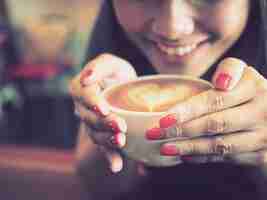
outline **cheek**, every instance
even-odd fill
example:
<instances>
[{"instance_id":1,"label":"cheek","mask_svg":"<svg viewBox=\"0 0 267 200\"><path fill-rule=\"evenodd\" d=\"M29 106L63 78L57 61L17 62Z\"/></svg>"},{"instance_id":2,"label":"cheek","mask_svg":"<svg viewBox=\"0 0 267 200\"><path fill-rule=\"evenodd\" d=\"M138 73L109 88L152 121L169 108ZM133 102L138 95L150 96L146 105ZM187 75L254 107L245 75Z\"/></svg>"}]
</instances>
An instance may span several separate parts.
<instances>
[{"instance_id":1,"label":"cheek","mask_svg":"<svg viewBox=\"0 0 267 200\"><path fill-rule=\"evenodd\" d=\"M235 39L240 36L245 27L246 23L248 19L248 9L240 9L245 11L243 12L238 12L237 8L233 6L230 6L226 8L219 8L213 11L215 12L210 16L214 16L213 18L213 22L211 22L212 26L216 32L220 35L220 37L226 38L230 38Z\"/></svg>"},{"instance_id":2,"label":"cheek","mask_svg":"<svg viewBox=\"0 0 267 200\"><path fill-rule=\"evenodd\" d=\"M120 1L114 2L115 13L119 23L127 32L138 32L142 30L145 24L146 18L144 9L137 6L132 6L124 0Z\"/></svg>"}]
</instances>

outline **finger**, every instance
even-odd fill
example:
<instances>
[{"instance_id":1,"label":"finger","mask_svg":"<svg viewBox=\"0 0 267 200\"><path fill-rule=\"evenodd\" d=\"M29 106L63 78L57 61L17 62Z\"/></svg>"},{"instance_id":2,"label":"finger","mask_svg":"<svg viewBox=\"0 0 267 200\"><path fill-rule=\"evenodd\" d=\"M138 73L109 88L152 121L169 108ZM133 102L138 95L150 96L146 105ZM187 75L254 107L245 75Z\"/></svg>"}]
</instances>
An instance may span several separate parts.
<instances>
[{"instance_id":1,"label":"finger","mask_svg":"<svg viewBox=\"0 0 267 200\"><path fill-rule=\"evenodd\" d=\"M81 85L86 86L93 84L96 82L100 83L104 80L108 80L113 79L114 81L123 82L134 79L137 77L136 72L135 72L133 67L127 61L113 55L109 54L101 54L101 55L97 57L85 66L85 68L81 73L80 82L81 80Z\"/></svg>"},{"instance_id":2,"label":"finger","mask_svg":"<svg viewBox=\"0 0 267 200\"><path fill-rule=\"evenodd\" d=\"M225 157L221 155L195 155L191 156L182 156L181 158L184 163L200 164L209 163L220 163L225 162Z\"/></svg>"},{"instance_id":3,"label":"finger","mask_svg":"<svg viewBox=\"0 0 267 200\"><path fill-rule=\"evenodd\" d=\"M125 133L127 131L127 127L126 123L124 119L112 113L108 115L105 117L101 117L94 112L88 109L83 105L80 103L76 101L75 104L75 113L82 121L86 122L86 124L90 125L92 128L98 131L109 131L115 133L121 132Z\"/></svg>"},{"instance_id":4,"label":"finger","mask_svg":"<svg viewBox=\"0 0 267 200\"><path fill-rule=\"evenodd\" d=\"M177 127L172 131L176 131L178 130L183 137L187 137L191 138L195 137L212 135L230 133L243 130L247 130L252 129L258 125L259 123L263 123L265 119L262 113L264 108L258 100L254 100L247 103L237 107L232 108L219 112L204 116L194 120L185 123Z\"/></svg>"},{"instance_id":5,"label":"finger","mask_svg":"<svg viewBox=\"0 0 267 200\"><path fill-rule=\"evenodd\" d=\"M117 173L121 171L123 167L123 160L120 154L117 152L113 150L108 149L104 147L100 147L102 152L103 152L109 164L109 166L110 170L114 173Z\"/></svg>"},{"instance_id":6,"label":"finger","mask_svg":"<svg viewBox=\"0 0 267 200\"><path fill-rule=\"evenodd\" d=\"M181 159L184 163L201 164L209 162L208 161L208 156L202 156L196 155L194 156L182 156Z\"/></svg>"},{"instance_id":7,"label":"finger","mask_svg":"<svg viewBox=\"0 0 267 200\"><path fill-rule=\"evenodd\" d=\"M100 115L105 116L109 113L109 109L106 102L104 100L101 95L102 90L106 82L116 81L116 80L120 82L129 80L133 79L137 77L135 72L132 66L128 62L117 57L113 56L109 54L102 54L87 64L84 70L72 80L69 88L71 96L75 99L77 99L83 103L84 105L93 110Z\"/></svg>"},{"instance_id":8,"label":"finger","mask_svg":"<svg viewBox=\"0 0 267 200\"><path fill-rule=\"evenodd\" d=\"M107 103L102 96L102 92L99 84L93 84L91 85L86 87L85 86L81 92L82 97L81 102L86 106L97 114L103 117L108 115L110 112L109 107Z\"/></svg>"},{"instance_id":9,"label":"finger","mask_svg":"<svg viewBox=\"0 0 267 200\"><path fill-rule=\"evenodd\" d=\"M95 124L99 124L100 120L101 121L99 116L94 112L90 110L81 103L77 101L74 101L75 111L74 111L76 116L80 118L83 121L87 123L85 124L89 124L91 125L98 126Z\"/></svg>"},{"instance_id":10,"label":"finger","mask_svg":"<svg viewBox=\"0 0 267 200\"><path fill-rule=\"evenodd\" d=\"M225 90L232 90L237 84L240 80L242 76L244 70L247 65L246 64L246 63L241 60L234 58L226 58L219 64L214 75L212 79L212 82L216 89Z\"/></svg>"},{"instance_id":11,"label":"finger","mask_svg":"<svg viewBox=\"0 0 267 200\"><path fill-rule=\"evenodd\" d=\"M107 104L101 96L101 88L99 84L95 83L90 85L91 86L83 87L80 82L81 73L74 78L72 80L69 89L69 91L74 100L81 102L85 107L89 108L98 114L102 115L104 116L108 114L109 112Z\"/></svg>"},{"instance_id":12,"label":"finger","mask_svg":"<svg viewBox=\"0 0 267 200\"><path fill-rule=\"evenodd\" d=\"M248 101L252 99L256 96L256 85L255 81L252 76L251 72L246 68L241 79L236 87L230 91L222 91L211 89L194 96L187 100L178 104L168 111L169 114L160 119L159 123L161 128L167 128L174 125L176 123L182 123L191 120L195 119L204 115L216 112L239 105Z\"/></svg>"},{"instance_id":13,"label":"finger","mask_svg":"<svg viewBox=\"0 0 267 200\"><path fill-rule=\"evenodd\" d=\"M250 71L251 74L254 75L256 81L257 87L257 89L258 87L260 91L262 90L267 91L267 81L265 77L264 77L252 67L248 67L247 70Z\"/></svg>"},{"instance_id":14,"label":"finger","mask_svg":"<svg viewBox=\"0 0 267 200\"><path fill-rule=\"evenodd\" d=\"M265 148L267 142L266 137L265 129L262 128L257 130L239 133L232 134L221 136L205 137L188 140L179 141L167 143L161 146L160 151L162 155L170 156L174 156L181 155L179 156L190 155L224 155L240 153L255 151Z\"/></svg>"},{"instance_id":15,"label":"finger","mask_svg":"<svg viewBox=\"0 0 267 200\"><path fill-rule=\"evenodd\" d=\"M265 167L267 163L267 150L265 149L262 150L253 152L245 153L235 154L233 155L225 156L225 161L227 162L236 163L234 164L250 165L259 167Z\"/></svg>"},{"instance_id":16,"label":"finger","mask_svg":"<svg viewBox=\"0 0 267 200\"><path fill-rule=\"evenodd\" d=\"M95 143L99 145L100 145L111 148L122 148L125 146L126 142L126 137L124 133L117 132L119 133L114 134L111 132L97 131L87 126L87 129L89 129L88 133L90 133L90 136L94 142Z\"/></svg>"},{"instance_id":17,"label":"finger","mask_svg":"<svg viewBox=\"0 0 267 200\"><path fill-rule=\"evenodd\" d=\"M102 93L100 85L96 83L86 87L81 87L81 85L79 79L80 76L76 76L72 81L70 85L69 91L74 100L79 102L89 109L90 109L100 116L105 116L109 114L109 108L106 102L103 98L101 94Z\"/></svg>"},{"instance_id":18,"label":"finger","mask_svg":"<svg viewBox=\"0 0 267 200\"><path fill-rule=\"evenodd\" d=\"M263 103L259 102L259 100L254 100L242 105L238 107L231 108L220 112L210 114L193 120L182 124L177 123L173 126L164 129L160 128L155 128L149 129L146 133L146 138L150 140L169 139L173 138L186 139L202 136L209 136L217 134L221 134L230 133L234 132L248 129L253 128L260 123L262 123L266 120L262 112L267 109L263 107Z\"/></svg>"},{"instance_id":19,"label":"finger","mask_svg":"<svg viewBox=\"0 0 267 200\"><path fill-rule=\"evenodd\" d=\"M236 164L249 165L257 166L261 165L266 162L266 150L261 150L263 151L258 151L254 152L244 153L236 154L225 156L225 161L228 162Z\"/></svg>"}]
</instances>

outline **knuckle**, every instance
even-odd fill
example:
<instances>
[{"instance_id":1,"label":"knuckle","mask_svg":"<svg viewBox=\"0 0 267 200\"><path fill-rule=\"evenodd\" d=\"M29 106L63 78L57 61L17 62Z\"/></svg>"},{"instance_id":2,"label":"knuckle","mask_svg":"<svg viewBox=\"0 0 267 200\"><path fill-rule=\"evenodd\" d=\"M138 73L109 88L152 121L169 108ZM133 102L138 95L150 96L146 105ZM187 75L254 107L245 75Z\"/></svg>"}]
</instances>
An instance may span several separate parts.
<instances>
[{"instance_id":1,"label":"knuckle","mask_svg":"<svg viewBox=\"0 0 267 200\"><path fill-rule=\"evenodd\" d=\"M262 153L258 153L260 154L258 158L258 163L262 165L266 165L267 163L267 152L265 151L260 152Z\"/></svg>"},{"instance_id":2,"label":"knuckle","mask_svg":"<svg viewBox=\"0 0 267 200\"><path fill-rule=\"evenodd\" d=\"M267 130L266 130L267 128L265 127L261 128L263 127L260 127L258 128L263 130L259 130L258 134L257 134L259 138L258 139L258 144L260 147L264 147L267 148Z\"/></svg>"},{"instance_id":3,"label":"knuckle","mask_svg":"<svg viewBox=\"0 0 267 200\"><path fill-rule=\"evenodd\" d=\"M208 162L216 163L220 163L225 161L225 158L223 156L219 155L211 155L209 156L208 157Z\"/></svg>"},{"instance_id":4,"label":"knuckle","mask_svg":"<svg viewBox=\"0 0 267 200\"><path fill-rule=\"evenodd\" d=\"M262 114L262 118L264 122L267 122L267 92L265 92L262 96L261 100L259 100L262 105L262 111L261 109Z\"/></svg>"},{"instance_id":5,"label":"knuckle","mask_svg":"<svg viewBox=\"0 0 267 200\"><path fill-rule=\"evenodd\" d=\"M262 165L266 164L266 160L267 162L266 157L263 153L258 153L258 155L254 161L254 164L258 165Z\"/></svg>"},{"instance_id":6,"label":"knuckle","mask_svg":"<svg viewBox=\"0 0 267 200\"><path fill-rule=\"evenodd\" d=\"M104 53L100 55L95 59L97 64L98 63L102 62L100 63L102 64L107 62L107 61L111 64L117 67L119 67L121 65L126 66L131 64L127 61L119 57L109 53Z\"/></svg>"},{"instance_id":7,"label":"knuckle","mask_svg":"<svg viewBox=\"0 0 267 200\"><path fill-rule=\"evenodd\" d=\"M182 127L180 124L176 124L176 125L166 129L166 137L169 138L180 138L184 136L183 134Z\"/></svg>"},{"instance_id":8,"label":"knuckle","mask_svg":"<svg viewBox=\"0 0 267 200\"><path fill-rule=\"evenodd\" d=\"M209 117L207 120L207 128L206 128L209 133L223 133L228 131L229 130L229 126L230 126L228 121L226 119L222 118L217 118L219 117L213 118L215 117Z\"/></svg>"},{"instance_id":9,"label":"knuckle","mask_svg":"<svg viewBox=\"0 0 267 200\"><path fill-rule=\"evenodd\" d=\"M77 96L78 92L79 94L78 85L76 85L80 83L78 81L76 81L80 78L77 76L75 77L71 80L70 81L68 87L68 91L70 95L74 97Z\"/></svg>"},{"instance_id":10,"label":"knuckle","mask_svg":"<svg viewBox=\"0 0 267 200\"><path fill-rule=\"evenodd\" d=\"M207 93L206 101L208 108L208 112L211 113L216 112L220 110L224 107L225 103L225 97L221 94L219 94L213 91L211 91Z\"/></svg>"},{"instance_id":11,"label":"knuckle","mask_svg":"<svg viewBox=\"0 0 267 200\"><path fill-rule=\"evenodd\" d=\"M211 153L213 153L218 155L222 155L223 156L228 154L235 153L236 151L234 145L226 142L225 141L223 137L217 137L211 140L211 149L210 147Z\"/></svg>"},{"instance_id":12,"label":"knuckle","mask_svg":"<svg viewBox=\"0 0 267 200\"><path fill-rule=\"evenodd\" d=\"M261 90L266 91L267 89L267 81L254 67L250 66L246 67L246 72L247 70L249 77L250 75L250 79L252 79L254 83L255 88L257 88L260 92Z\"/></svg>"},{"instance_id":13,"label":"knuckle","mask_svg":"<svg viewBox=\"0 0 267 200\"><path fill-rule=\"evenodd\" d=\"M68 92L73 98L75 96L75 92L72 81L71 81L69 85L68 86Z\"/></svg>"},{"instance_id":14,"label":"knuckle","mask_svg":"<svg viewBox=\"0 0 267 200\"><path fill-rule=\"evenodd\" d=\"M86 125L85 126L85 130L86 134L90 137L93 142L93 143L98 144L97 138L95 137L96 133L95 130L93 130L90 126Z\"/></svg>"},{"instance_id":15,"label":"knuckle","mask_svg":"<svg viewBox=\"0 0 267 200\"><path fill-rule=\"evenodd\" d=\"M186 146L185 152L187 152L185 153L191 155L198 154L200 153L199 149L197 145L197 143L193 142L188 142Z\"/></svg>"}]
</instances>

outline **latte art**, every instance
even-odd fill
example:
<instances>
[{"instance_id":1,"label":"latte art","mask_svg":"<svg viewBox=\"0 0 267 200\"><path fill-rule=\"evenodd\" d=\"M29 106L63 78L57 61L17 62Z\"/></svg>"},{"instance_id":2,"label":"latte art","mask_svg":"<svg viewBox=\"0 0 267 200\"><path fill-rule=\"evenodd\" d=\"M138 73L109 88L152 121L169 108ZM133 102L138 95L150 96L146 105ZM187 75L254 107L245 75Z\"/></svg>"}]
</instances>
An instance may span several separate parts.
<instances>
[{"instance_id":1,"label":"latte art","mask_svg":"<svg viewBox=\"0 0 267 200\"><path fill-rule=\"evenodd\" d=\"M158 111L162 111L168 109L171 105L188 96L191 92L190 88L187 87L183 85L171 84L167 84L162 86L158 84L154 83L143 85L136 87L132 87L128 89L128 93L124 97L125 101L131 103L129 104L139 105L139 107L144 107L144 111L153 112Z\"/></svg>"},{"instance_id":2,"label":"latte art","mask_svg":"<svg viewBox=\"0 0 267 200\"><path fill-rule=\"evenodd\" d=\"M197 86L192 82L188 81L168 80L147 80L136 83L130 83L123 86L117 88L108 95L107 99L109 103L115 107L131 111L144 112L161 112L167 110L179 102L200 92L205 89Z\"/></svg>"}]
</instances>

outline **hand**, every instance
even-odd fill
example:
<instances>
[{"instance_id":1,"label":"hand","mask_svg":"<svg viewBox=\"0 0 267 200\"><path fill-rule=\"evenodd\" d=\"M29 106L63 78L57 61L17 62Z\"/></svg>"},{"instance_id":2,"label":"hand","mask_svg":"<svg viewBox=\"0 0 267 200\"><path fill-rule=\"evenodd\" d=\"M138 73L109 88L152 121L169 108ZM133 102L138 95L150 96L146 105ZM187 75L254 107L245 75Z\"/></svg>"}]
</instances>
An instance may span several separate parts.
<instances>
[{"instance_id":1,"label":"hand","mask_svg":"<svg viewBox=\"0 0 267 200\"><path fill-rule=\"evenodd\" d=\"M254 69L246 65L243 61L232 58L227 58L220 63L213 77L212 81L214 88L199 94L177 105L169 111L169 114L161 119L158 127L148 130L146 136L149 139L160 139L173 138L174 141L162 145L160 150L162 155L171 156L180 156L185 161L199 162L216 161L231 161L256 165L260 165L266 162L267 154L267 81Z\"/></svg>"},{"instance_id":2,"label":"hand","mask_svg":"<svg viewBox=\"0 0 267 200\"><path fill-rule=\"evenodd\" d=\"M112 84L131 80L137 78L136 72L128 62L112 55L106 54L102 54L87 64L80 74L79 74L71 81L70 88L70 92L73 98L75 106L75 112L85 126L88 133L94 142L99 145L99 148L105 155L110 164L110 167L113 172L121 171L123 163L122 158L116 150L123 147L126 142L126 137L125 135L127 127L125 121L121 118L110 112L105 102L100 95L103 89Z\"/></svg>"}]
</instances>

